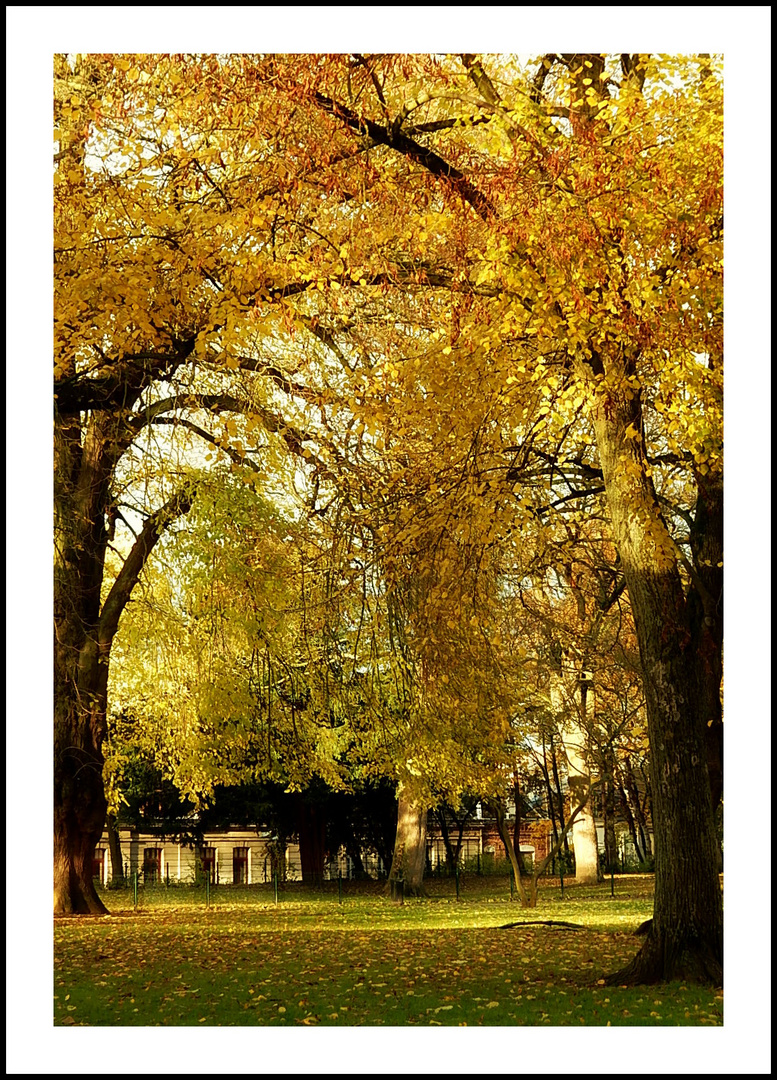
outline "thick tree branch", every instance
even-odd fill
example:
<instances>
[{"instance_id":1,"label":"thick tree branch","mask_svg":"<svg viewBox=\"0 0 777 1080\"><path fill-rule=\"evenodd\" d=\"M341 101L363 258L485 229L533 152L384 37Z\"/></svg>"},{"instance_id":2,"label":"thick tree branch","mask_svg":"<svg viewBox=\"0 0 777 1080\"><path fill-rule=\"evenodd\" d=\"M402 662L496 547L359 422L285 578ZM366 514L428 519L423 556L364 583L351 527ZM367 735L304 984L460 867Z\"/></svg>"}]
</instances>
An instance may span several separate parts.
<instances>
[{"instance_id":1,"label":"thick tree branch","mask_svg":"<svg viewBox=\"0 0 777 1080\"><path fill-rule=\"evenodd\" d=\"M193 352L196 340L192 337L175 343L175 351L171 353L147 351L114 359L105 358L105 362L114 368L113 373L97 378L90 378L78 373L55 381L54 387L55 407L60 416L72 415L93 410L105 411L116 408L131 408L139 395L151 382L160 377L169 377Z\"/></svg>"},{"instance_id":2,"label":"thick tree branch","mask_svg":"<svg viewBox=\"0 0 777 1080\"><path fill-rule=\"evenodd\" d=\"M483 220L489 220L496 216L496 210L492 202L457 169L434 152L400 131L382 126L367 118L358 116L347 107L316 91L312 98L321 108L341 121L351 130L361 135L367 135L377 144L386 145L421 165L431 173L445 181L454 190L459 193Z\"/></svg>"},{"instance_id":3,"label":"thick tree branch","mask_svg":"<svg viewBox=\"0 0 777 1080\"><path fill-rule=\"evenodd\" d=\"M133 589L154 547L165 530L173 520L189 512L193 503L195 491L192 485L186 485L147 519L103 605L97 627L97 640L102 651L107 652L115 635L120 617L129 599Z\"/></svg>"},{"instance_id":4,"label":"thick tree branch","mask_svg":"<svg viewBox=\"0 0 777 1080\"><path fill-rule=\"evenodd\" d=\"M242 413L250 411L250 407L246 402L227 394L196 394L184 393L161 399L146 406L142 411L128 418L127 423L134 433L138 434L145 426L156 421L157 417L173 410L181 409L206 410L216 413L223 411Z\"/></svg>"}]
</instances>

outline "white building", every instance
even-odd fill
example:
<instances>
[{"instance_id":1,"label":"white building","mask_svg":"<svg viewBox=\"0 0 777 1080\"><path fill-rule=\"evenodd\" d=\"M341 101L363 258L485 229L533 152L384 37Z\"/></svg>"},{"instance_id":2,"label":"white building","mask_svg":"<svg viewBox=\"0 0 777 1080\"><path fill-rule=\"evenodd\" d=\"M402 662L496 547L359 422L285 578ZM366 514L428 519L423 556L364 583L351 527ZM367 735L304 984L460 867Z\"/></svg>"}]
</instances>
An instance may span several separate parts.
<instances>
[{"instance_id":1,"label":"white building","mask_svg":"<svg viewBox=\"0 0 777 1080\"><path fill-rule=\"evenodd\" d=\"M205 833L201 844L182 843L138 830L125 828L119 831L124 876L128 879L137 872L145 883L162 882L191 883L209 876L212 884L259 884L273 881L270 831L259 834L254 830L237 828L221 832ZM113 871L107 831L103 832L95 853L94 875L104 885L111 881ZM286 848L286 879L297 879L301 876L298 844L289 844Z\"/></svg>"}]
</instances>

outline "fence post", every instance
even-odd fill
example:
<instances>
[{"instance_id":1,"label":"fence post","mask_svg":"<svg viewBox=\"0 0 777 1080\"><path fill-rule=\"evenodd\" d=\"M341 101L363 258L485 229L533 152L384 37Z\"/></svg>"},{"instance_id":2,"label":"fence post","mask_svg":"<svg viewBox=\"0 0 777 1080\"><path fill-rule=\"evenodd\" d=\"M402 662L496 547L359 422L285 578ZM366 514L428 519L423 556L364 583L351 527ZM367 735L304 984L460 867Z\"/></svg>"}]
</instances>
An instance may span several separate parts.
<instances>
[{"instance_id":1,"label":"fence post","mask_svg":"<svg viewBox=\"0 0 777 1080\"><path fill-rule=\"evenodd\" d=\"M455 865L455 875L456 897L458 901L460 897L459 868L458 861Z\"/></svg>"},{"instance_id":2,"label":"fence post","mask_svg":"<svg viewBox=\"0 0 777 1080\"><path fill-rule=\"evenodd\" d=\"M209 907L210 895L210 872L208 867L206 874L206 907Z\"/></svg>"},{"instance_id":3,"label":"fence post","mask_svg":"<svg viewBox=\"0 0 777 1080\"><path fill-rule=\"evenodd\" d=\"M342 873L338 870L338 894L339 904L342 904Z\"/></svg>"},{"instance_id":4,"label":"fence post","mask_svg":"<svg viewBox=\"0 0 777 1080\"><path fill-rule=\"evenodd\" d=\"M278 900L278 874L276 870L273 875L274 891L274 895L275 903L277 906Z\"/></svg>"},{"instance_id":5,"label":"fence post","mask_svg":"<svg viewBox=\"0 0 777 1080\"><path fill-rule=\"evenodd\" d=\"M138 899L138 871L136 870L134 875L133 882L133 888L134 910L137 911Z\"/></svg>"}]
</instances>

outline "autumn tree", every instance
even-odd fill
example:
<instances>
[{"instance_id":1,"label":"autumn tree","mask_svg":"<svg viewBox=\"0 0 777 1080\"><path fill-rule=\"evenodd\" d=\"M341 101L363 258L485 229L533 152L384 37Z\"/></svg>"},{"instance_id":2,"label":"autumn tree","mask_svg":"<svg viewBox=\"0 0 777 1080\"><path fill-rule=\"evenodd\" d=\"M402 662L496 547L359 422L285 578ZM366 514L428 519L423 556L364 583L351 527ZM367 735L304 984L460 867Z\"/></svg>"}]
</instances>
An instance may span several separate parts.
<instances>
[{"instance_id":1,"label":"autumn tree","mask_svg":"<svg viewBox=\"0 0 777 1080\"><path fill-rule=\"evenodd\" d=\"M546 418L538 438L526 412L516 441L520 463L549 454L574 493L575 478L601 480L633 610L646 686L656 838L656 899L653 929L635 963L617 979L641 981L686 974L719 980L722 960L722 908L714 854L713 800L720 789L719 741L722 639L721 290L721 95L718 63L706 58L548 54L529 73L511 58L462 57L458 71L452 58L354 58L315 72L316 86L294 71L283 83L309 86L307 98L354 136L383 151L373 156L384 176L402 174L407 206L427 196L429 229L418 228L395 265L414 266L419 277L440 281L435 242L456 234L446 228L454 200L460 199L454 285L457 327L441 357L453 350L460 361L481 359L468 334L460 341L462 310L490 289L496 294L490 317L479 320L477 339L498 356L500 344L513 392L538 387L546 401L533 415Z\"/></svg>"},{"instance_id":2,"label":"autumn tree","mask_svg":"<svg viewBox=\"0 0 777 1080\"><path fill-rule=\"evenodd\" d=\"M119 621L153 548L172 521L188 512L195 496L190 467L211 456L262 476L262 455L276 456L278 444L298 458L311 514L323 513L335 478L348 507L360 498L370 508L402 486L401 475L374 474L386 443L402 441L403 430L392 433L392 360L416 335L418 304L400 292L389 323L381 296L396 280L370 252L346 206L354 193L341 191L338 167L369 149L370 139L337 147L334 119L323 132L319 103L304 103L304 87L281 96L274 58L58 56L56 60L55 201L55 317L56 533L55 910L103 911L91 881L91 854L105 814L101 775L110 653ZM105 573L109 542L125 556ZM382 233L392 228L392 215L381 198ZM375 422L362 421L359 408L376 406ZM418 275L404 269L397 280L412 285ZM387 364L378 370L374 350Z\"/></svg>"},{"instance_id":3,"label":"autumn tree","mask_svg":"<svg viewBox=\"0 0 777 1080\"><path fill-rule=\"evenodd\" d=\"M228 82L239 77L242 62L210 58L200 65L175 58L130 59L100 56L55 57L55 533L54 908L59 913L105 911L91 881L92 854L106 817L102 775L110 652L121 617L159 537L191 508L196 494L191 472L195 444L242 468L249 438L271 454L273 438L301 459L305 434L297 427L292 382L275 367L271 350L256 351L256 304L260 296L274 319L287 320L285 268L270 286L259 268L254 232L266 235L254 191L234 218L230 184L247 193L246 168L265 190L278 191L279 175L266 158L265 132L246 144L220 110ZM248 415L240 430L218 419L219 412ZM106 573L106 553L112 543L122 554L118 567ZM307 288L310 279L290 287L292 295ZM240 369L243 377L239 387L230 373ZM277 393L292 411L284 416ZM244 467L262 473L255 459ZM169 451L154 455L161 442Z\"/></svg>"},{"instance_id":4,"label":"autumn tree","mask_svg":"<svg viewBox=\"0 0 777 1080\"><path fill-rule=\"evenodd\" d=\"M423 603L410 605L414 660L426 703L430 675L445 657L443 628L462 625L464 606L434 589L447 553L495 551L509 529L542 541L547 516L602 488L635 622L646 688L657 850L656 908L653 931L627 979L720 974L722 915L712 844L712 801L720 789L721 551L720 83L717 60L548 54L532 68L512 57L261 57L88 59L80 90L65 73L60 135L57 406L60 417L131 419L141 429L179 416L187 433L243 457L248 444L237 430L215 433L201 408L235 408L231 374L239 375L256 431L275 432L282 446L305 458L310 511L323 512L336 480L343 510L407 530L396 595L420 582ZM477 708L458 712L475 732L486 712ZM89 144L103 162L101 171L84 168ZM100 722L88 751L99 766ZM472 640L484 618L472 609ZM71 101L83 92L88 118Z\"/></svg>"}]
</instances>

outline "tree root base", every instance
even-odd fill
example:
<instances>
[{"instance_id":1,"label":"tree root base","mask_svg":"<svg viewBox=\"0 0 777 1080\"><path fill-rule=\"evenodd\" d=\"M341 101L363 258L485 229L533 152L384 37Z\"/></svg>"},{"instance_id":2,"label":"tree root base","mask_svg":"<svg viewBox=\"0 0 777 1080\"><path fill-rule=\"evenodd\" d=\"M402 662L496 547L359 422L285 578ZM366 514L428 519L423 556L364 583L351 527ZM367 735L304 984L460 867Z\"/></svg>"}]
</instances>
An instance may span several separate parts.
<instances>
[{"instance_id":1,"label":"tree root base","mask_svg":"<svg viewBox=\"0 0 777 1080\"><path fill-rule=\"evenodd\" d=\"M625 968L606 977L603 984L610 986L626 986L647 985L675 980L698 983L720 987L723 982L722 949L717 949L708 942L697 940L673 941L666 936L662 937L656 934L651 920L650 925L642 924L637 932L647 936L643 946L634 958Z\"/></svg>"}]
</instances>

